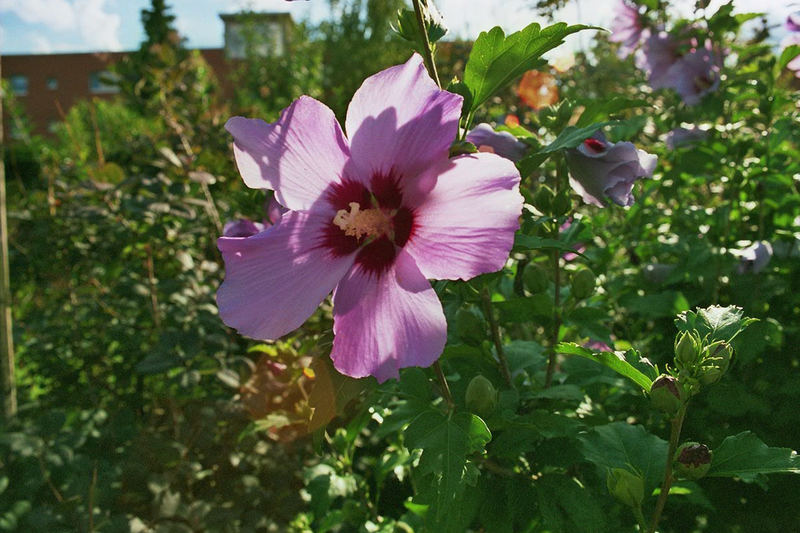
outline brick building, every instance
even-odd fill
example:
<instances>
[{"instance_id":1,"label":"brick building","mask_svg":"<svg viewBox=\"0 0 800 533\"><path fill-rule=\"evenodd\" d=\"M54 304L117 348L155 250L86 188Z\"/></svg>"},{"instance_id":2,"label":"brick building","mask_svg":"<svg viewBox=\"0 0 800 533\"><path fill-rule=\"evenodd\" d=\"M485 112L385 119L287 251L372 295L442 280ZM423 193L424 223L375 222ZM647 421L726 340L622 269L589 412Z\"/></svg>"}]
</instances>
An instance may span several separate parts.
<instances>
[{"instance_id":1,"label":"brick building","mask_svg":"<svg viewBox=\"0 0 800 533\"><path fill-rule=\"evenodd\" d=\"M115 85L106 83L111 76L110 67L130 52L96 52L84 53L14 55L2 55L2 78L8 81L17 101L24 109L34 128L35 133L46 134L76 102L90 98L112 98L118 91ZM224 80L229 70L229 62L243 58L248 33L267 37L256 44L256 52L264 54L282 54L286 46L292 19L288 13L244 14L220 15L225 25L225 44L223 48L203 49L198 50L220 80ZM15 137L14 129L8 121L8 114L4 113L4 138L11 139Z\"/></svg>"}]
</instances>

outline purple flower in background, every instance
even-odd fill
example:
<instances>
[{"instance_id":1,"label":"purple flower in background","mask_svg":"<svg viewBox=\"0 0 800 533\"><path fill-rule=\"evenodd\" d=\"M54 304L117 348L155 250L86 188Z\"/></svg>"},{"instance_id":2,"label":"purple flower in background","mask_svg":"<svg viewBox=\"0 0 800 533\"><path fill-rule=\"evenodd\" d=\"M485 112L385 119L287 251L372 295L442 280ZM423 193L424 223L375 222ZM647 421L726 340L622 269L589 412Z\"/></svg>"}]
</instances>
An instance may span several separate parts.
<instances>
[{"instance_id":1,"label":"purple flower in background","mask_svg":"<svg viewBox=\"0 0 800 533\"><path fill-rule=\"evenodd\" d=\"M347 111L344 134L331 110L313 98L302 97L292 103L274 124L234 116L225 126L234 138L234 152L239 170L248 187L274 189L277 201L288 209L277 225L246 239L221 237L217 243L226 263L226 278L216 294L222 320L246 336L273 340L299 327L333 290L334 341L331 357L338 371L353 377L374 376L381 382L397 376L401 367L430 365L438 358L446 342L447 326L440 302L427 279L466 279L502 268L512 246L523 202L519 189L520 176L513 163L494 154L479 153L448 158L450 146L457 133L463 97L439 89L426 72L418 54L405 63L368 77L356 93Z\"/></svg>"},{"instance_id":2,"label":"purple flower in background","mask_svg":"<svg viewBox=\"0 0 800 533\"><path fill-rule=\"evenodd\" d=\"M759 273L769 264L773 251L771 244L765 241L759 241L746 248L732 251L733 254L739 256L740 260L737 270L739 274L750 273Z\"/></svg>"},{"instance_id":3,"label":"purple flower in background","mask_svg":"<svg viewBox=\"0 0 800 533\"><path fill-rule=\"evenodd\" d=\"M721 54L713 49L709 41L704 47L694 48L677 60L667 71L662 80L662 86L675 89L687 105L697 105L705 95L716 90L720 83L720 72L722 64Z\"/></svg>"},{"instance_id":4,"label":"purple flower in background","mask_svg":"<svg viewBox=\"0 0 800 533\"><path fill-rule=\"evenodd\" d=\"M673 150L677 147L691 145L703 140L707 138L708 134L706 131L694 126L690 128L679 127L668 132L665 139L665 143L668 148Z\"/></svg>"},{"instance_id":5,"label":"purple flower in background","mask_svg":"<svg viewBox=\"0 0 800 533\"><path fill-rule=\"evenodd\" d=\"M467 133L466 139L477 147L479 152L485 152L494 153L500 156L515 162L520 160L525 155L527 148L526 144L518 140L515 136L508 132L497 132L488 123L481 123Z\"/></svg>"},{"instance_id":6,"label":"purple flower in background","mask_svg":"<svg viewBox=\"0 0 800 533\"><path fill-rule=\"evenodd\" d=\"M223 236L226 237L242 238L251 236L264 230L265 229L262 223L255 222L245 218L237 219L226 222L223 229Z\"/></svg>"},{"instance_id":7,"label":"purple flower in background","mask_svg":"<svg viewBox=\"0 0 800 533\"><path fill-rule=\"evenodd\" d=\"M720 81L720 72L722 64L722 53L714 48L709 40L702 46L686 44L692 47L683 55L678 55L678 49L681 44L669 34L662 31L645 38L642 48L636 54L636 65L647 74L649 83L653 89L670 88L676 90L687 105L694 105L700 102L702 97L718 88Z\"/></svg>"},{"instance_id":8,"label":"purple flower in background","mask_svg":"<svg viewBox=\"0 0 800 533\"><path fill-rule=\"evenodd\" d=\"M601 207L608 206L607 198L620 206L630 206L635 202L632 193L633 184L637 179L652 176L658 157L636 148L631 142L609 143L599 131L576 148L566 151L566 158L570 176L569 181L574 190L581 196L584 202Z\"/></svg>"},{"instance_id":9,"label":"purple flower in background","mask_svg":"<svg viewBox=\"0 0 800 533\"><path fill-rule=\"evenodd\" d=\"M621 43L618 52L618 56L623 59L629 56L639 44L642 38L643 29L637 7L624 0L618 0L614 18L611 24L611 29L612 35L608 38L612 42Z\"/></svg>"},{"instance_id":10,"label":"purple flower in background","mask_svg":"<svg viewBox=\"0 0 800 533\"><path fill-rule=\"evenodd\" d=\"M241 238L251 236L262 231L266 228L277 223L281 217L287 210L277 202L273 196L270 200L265 203L264 208L266 217L262 223L252 221L245 218L228 221L223 227L223 237L237 237Z\"/></svg>"},{"instance_id":11,"label":"purple flower in background","mask_svg":"<svg viewBox=\"0 0 800 533\"><path fill-rule=\"evenodd\" d=\"M669 68L674 64L677 59L677 44L670 34L663 31L651 34L644 38L642 47L637 52L635 58L635 63L638 68L647 74L649 84L655 89L663 88L667 86L665 77Z\"/></svg>"},{"instance_id":12,"label":"purple flower in background","mask_svg":"<svg viewBox=\"0 0 800 533\"><path fill-rule=\"evenodd\" d=\"M786 21L785 26L789 31L794 32L800 32L800 14L794 13L788 16Z\"/></svg>"},{"instance_id":13,"label":"purple flower in background","mask_svg":"<svg viewBox=\"0 0 800 533\"><path fill-rule=\"evenodd\" d=\"M604 342L598 340L590 339L589 341L585 342L582 346L587 349L595 351L608 352L613 352L614 350Z\"/></svg>"}]
</instances>

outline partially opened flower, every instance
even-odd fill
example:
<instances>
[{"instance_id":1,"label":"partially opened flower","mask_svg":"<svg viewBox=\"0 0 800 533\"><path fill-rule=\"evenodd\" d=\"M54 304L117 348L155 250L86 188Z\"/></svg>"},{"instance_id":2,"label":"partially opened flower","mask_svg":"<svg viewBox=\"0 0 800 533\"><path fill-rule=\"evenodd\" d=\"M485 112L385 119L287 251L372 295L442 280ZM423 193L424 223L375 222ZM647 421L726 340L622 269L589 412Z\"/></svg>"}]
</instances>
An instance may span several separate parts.
<instances>
[{"instance_id":1,"label":"partially opened flower","mask_svg":"<svg viewBox=\"0 0 800 533\"><path fill-rule=\"evenodd\" d=\"M507 131L499 132L495 131L489 123L481 123L467 133L466 140L475 145L479 152L485 152L494 153L500 156L515 162L520 160L525 154L527 149L527 145L519 140L513 135Z\"/></svg>"},{"instance_id":2,"label":"partially opened flower","mask_svg":"<svg viewBox=\"0 0 800 533\"><path fill-rule=\"evenodd\" d=\"M632 193L633 183L638 179L652 176L658 157L636 148L631 142L612 143L607 141L602 133L598 132L576 148L566 151L566 159L569 170L569 181L571 186L582 198L584 202L601 207L608 206L608 200L622 206L630 206L635 202Z\"/></svg>"},{"instance_id":3,"label":"partially opened flower","mask_svg":"<svg viewBox=\"0 0 800 533\"><path fill-rule=\"evenodd\" d=\"M608 39L612 42L621 43L618 52L618 56L623 59L632 53L638 45L642 38L643 28L637 7L626 0L618 0L614 18L611 24L611 35Z\"/></svg>"},{"instance_id":4,"label":"partially opened flower","mask_svg":"<svg viewBox=\"0 0 800 533\"><path fill-rule=\"evenodd\" d=\"M447 327L441 304L427 279L466 279L502 268L513 243L523 202L518 190L520 177L513 163L494 154L480 153L448 158L450 144L456 137L462 97L439 89L424 70L421 57L415 54L409 61L368 78L353 97L347 112L344 135L331 110L316 100L303 96L290 105L275 124L235 116L225 126L234 135L234 155L245 183L250 187L274 189L277 200L288 209L277 225L246 239L220 238L218 244L226 264L226 278L216 295L222 319L244 335L260 339L275 339L299 327L333 290L334 340L331 357L338 371L354 377L374 375L380 382L398 375L399 367L432 365L444 348Z\"/></svg>"}]
</instances>

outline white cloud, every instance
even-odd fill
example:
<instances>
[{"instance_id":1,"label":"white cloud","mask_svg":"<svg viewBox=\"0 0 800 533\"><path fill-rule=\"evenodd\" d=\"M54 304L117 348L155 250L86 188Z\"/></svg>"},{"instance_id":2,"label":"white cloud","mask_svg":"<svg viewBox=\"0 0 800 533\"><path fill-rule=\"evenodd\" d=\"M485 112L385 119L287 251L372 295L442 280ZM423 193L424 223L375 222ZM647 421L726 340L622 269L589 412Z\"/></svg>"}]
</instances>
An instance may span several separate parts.
<instances>
[{"instance_id":1,"label":"white cloud","mask_svg":"<svg viewBox=\"0 0 800 533\"><path fill-rule=\"evenodd\" d=\"M120 16L109 12L106 5L106 0L27 0L23 2L16 0L0 0L0 12L12 12L24 22L43 26L51 32L79 37L88 47L99 50L120 50L121 46L119 38ZM52 51L54 47L50 44L50 39L40 34L32 34L31 39L37 52Z\"/></svg>"},{"instance_id":2,"label":"white cloud","mask_svg":"<svg viewBox=\"0 0 800 533\"><path fill-rule=\"evenodd\" d=\"M74 28L76 22L74 8L68 0L27 0L23 2L16 0L0 0L0 11L13 12L23 21L34 24L41 24L55 31L64 31Z\"/></svg>"},{"instance_id":3,"label":"white cloud","mask_svg":"<svg viewBox=\"0 0 800 533\"><path fill-rule=\"evenodd\" d=\"M121 21L121 17L117 14L108 13L105 9L106 0L75 0L74 7L81 37L87 44L96 49L117 51L122 48L119 38L119 33Z\"/></svg>"}]
</instances>

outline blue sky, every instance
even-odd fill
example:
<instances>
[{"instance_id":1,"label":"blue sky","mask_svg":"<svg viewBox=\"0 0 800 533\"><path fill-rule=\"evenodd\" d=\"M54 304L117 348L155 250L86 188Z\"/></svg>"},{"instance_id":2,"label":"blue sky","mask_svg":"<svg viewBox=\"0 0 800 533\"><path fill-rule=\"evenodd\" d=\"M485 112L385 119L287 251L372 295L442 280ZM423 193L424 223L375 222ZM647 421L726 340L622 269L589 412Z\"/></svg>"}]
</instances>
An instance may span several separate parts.
<instances>
[{"instance_id":1,"label":"blue sky","mask_svg":"<svg viewBox=\"0 0 800 533\"><path fill-rule=\"evenodd\" d=\"M0 54L39 53L135 49L142 38L140 10L150 5L149 0L0 0ZM283 0L171 0L177 26L192 47L218 47L222 46L223 26L217 14L235 12L245 8L267 11L288 11L297 20L309 19L316 22L326 16L329 2L323 0L287 2ZM517 30L537 18L532 8L535 0L436 0L454 37L473 38L482 30L499 24L507 31ZM558 18L570 23L581 22L608 27L616 0L572 0ZM734 0L738 12L766 10L775 24L780 24L792 9L800 9L800 0ZM679 10L685 12L695 0L673 0ZM572 46L579 46L579 40L573 40ZM722 0L715 0L713 4L720 4Z\"/></svg>"}]
</instances>

